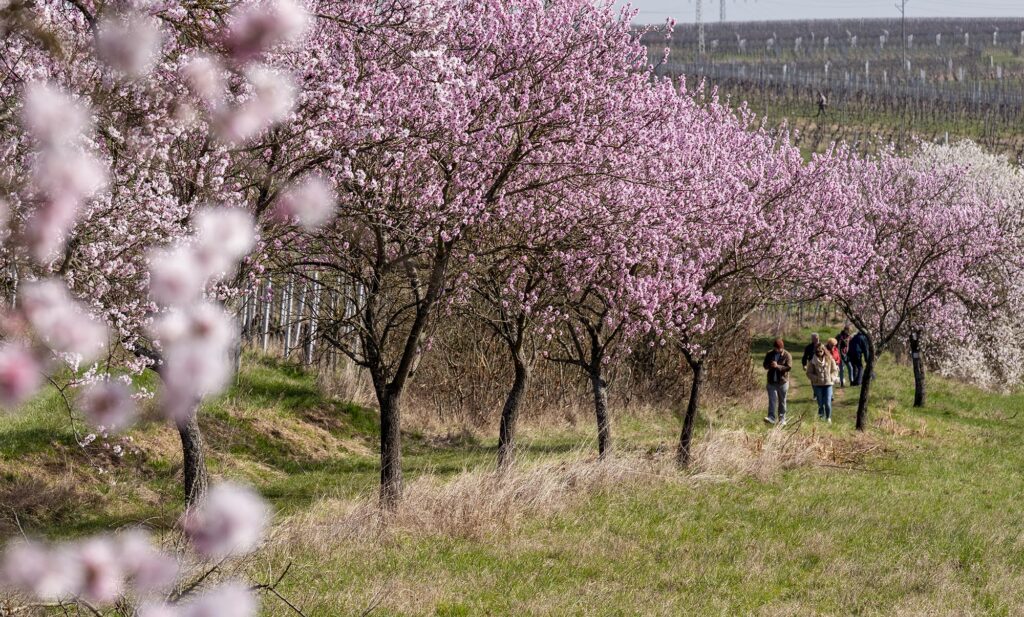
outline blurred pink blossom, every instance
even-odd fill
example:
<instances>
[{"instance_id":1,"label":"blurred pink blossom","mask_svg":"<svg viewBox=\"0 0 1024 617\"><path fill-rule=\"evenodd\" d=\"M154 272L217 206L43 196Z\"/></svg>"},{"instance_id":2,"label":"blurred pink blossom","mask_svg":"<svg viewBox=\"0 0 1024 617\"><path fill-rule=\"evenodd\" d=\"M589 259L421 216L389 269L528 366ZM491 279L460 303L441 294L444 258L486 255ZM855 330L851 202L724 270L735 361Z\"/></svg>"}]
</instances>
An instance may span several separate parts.
<instances>
[{"instance_id":1,"label":"blurred pink blossom","mask_svg":"<svg viewBox=\"0 0 1024 617\"><path fill-rule=\"evenodd\" d=\"M130 584L136 593L143 595L165 592L174 584L179 574L179 564L175 558L158 550L154 545L148 533L142 530L135 529L117 535L118 549L123 568Z\"/></svg>"},{"instance_id":2,"label":"blurred pink blossom","mask_svg":"<svg viewBox=\"0 0 1024 617\"><path fill-rule=\"evenodd\" d=\"M331 219L335 212L336 204L336 196L332 188L326 180L319 176L311 175L285 188L278 199L274 212L275 218L282 221L297 221L300 225L309 230L317 228Z\"/></svg>"},{"instance_id":3,"label":"blurred pink blossom","mask_svg":"<svg viewBox=\"0 0 1024 617\"><path fill-rule=\"evenodd\" d=\"M251 250L255 242L255 231L253 218L250 214L238 209L216 208L206 208L195 214L195 253L205 275L213 280L221 280L233 274L237 262Z\"/></svg>"},{"instance_id":4,"label":"blurred pink blossom","mask_svg":"<svg viewBox=\"0 0 1024 617\"><path fill-rule=\"evenodd\" d=\"M202 267L194 251L189 246L179 246L168 249L159 249L151 253L149 261L150 287L150 295L153 300L164 306L179 306L186 305L199 297L206 283Z\"/></svg>"},{"instance_id":5,"label":"blurred pink blossom","mask_svg":"<svg viewBox=\"0 0 1024 617\"><path fill-rule=\"evenodd\" d=\"M33 82L26 86L23 100L22 121L31 134L45 146L49 147L65 145L79 139L90 126L90 120L87 108L75 100L63 90L42 82Z\"/></svg>"},{"instance_id":6,"label":"blurred pink blossom","mask_svg":"<svg viewBox=\"0 0 1024 617\"><path fill-rule=\"evenodd\" d=\"M106 326L87 312L81 304L75 301L62 283L53 279L41 281L35 281L25 285L22 294L22 310L40 338L49 348L56 352L78 355L82 361L92 362L106 346L108 335Z\"/></svg>"},{"instance_id":7,"label":"blurred pink blossom","mask_svg":"<svg viewBox=\"0 0 1024 617\"><path fill-rule=\"evenodd\" d=\"M3 587L30 594L43 601L51 601L68 598L77 593L82 583L83 572L72 552L66 549L53 549L38 542L26 541L17 541L8 545L0 558L0 583Z\"/></svg>"},{"instance_id":8,"label":"blurred pink blossom","mask_svg":"<svg viewBox=\"0 0 1024 617\"><path fill-rule=\"evenodd\" d=\"M249 4L234 12L229 18L230 24L225 36L225 46L233 58L240 62L247 62L259 56L275 45L297 40L305 31L309 18L304 8L290 0L270 0L265 2Z\"/></svg>"},{"instance_id":9,"label":"blurred pink blossom","mask_svg":"<svg viewBox=\"0 0 1024 617\"><path fill-rule=\"evenodd\" d=\"M38 389L42 383L43 369L36 357L27 349L15 343L8 343L0 347L0 407L14 407L28 400Z\"/></svg>"},{"instance_id":10,"label":"blurred pink blossom","mask_svg":"<svg viewBox=\"0 0 1024 617\"><path fill-rule=\"evenodd\" d=\"M219 107L223 100L227 89L224 77L224 69L216 59L203 55L198 55L189 60L180 70L180 74L192 93L202 100L213 109Z\"/></svg>"},{"instance_id":11,"label":"blurred pink blossom","mask_svg":"<svg viewBox=\"0 0 1024 617\"><path fill-rule=\"evenodd\" d=\"M229 556L244 555L254 550L262 538L270 519L269 507L257 493L248 487L227 483L212 488L202 502L183 516L182 527L198 554L207 559L219 559Z\"/></svg>"},{"instance_id":12,"label":"blurred pink blossom","mask_svg":"<svg viewBox=\"0 0 1024 617\"><path fill-rule=\"evenodd\" d=\"M80 587L75 594L92 603L105 604L111 603L121 595L124 589L124 574L116 545L110 537L98 536L79 542L74 549L75 557L81 570Z\"/></svg>"},{"instance_id":13,"label":"blurred pink blossom","mask_svg":"<svg viewBox=\"0 0 1024 617\"><path fill-rule=\"evenodd\" d=\"M94 426L102 426L111 431L119 431L131 425L135 420L137 408L129 388L123 383L108 380L94 383L86 387L78 401L78 405L88 422Z\"/></svg>"},{"instance_id":14,"label":"blurred pink blossom","mask_svg":"<svg viewBox=\"0 0 1024 617\"><path fill-rule=\"evenodd\" d=\"M128 14L106 17L98 26L96 38L96 48L97 56L113 69L131 78L141 78L150 72L158 59L162 42L162 34L155 18L143 15Z\"/></svg>"}]
</instances>

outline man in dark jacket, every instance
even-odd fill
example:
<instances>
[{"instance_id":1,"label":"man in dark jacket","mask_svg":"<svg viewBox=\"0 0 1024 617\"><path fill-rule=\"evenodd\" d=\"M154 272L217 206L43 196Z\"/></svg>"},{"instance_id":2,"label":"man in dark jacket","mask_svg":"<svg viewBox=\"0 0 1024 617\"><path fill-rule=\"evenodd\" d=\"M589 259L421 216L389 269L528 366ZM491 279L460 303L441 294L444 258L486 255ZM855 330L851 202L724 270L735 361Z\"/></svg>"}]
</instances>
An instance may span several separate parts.
<instances>
[{"instance_id":1,"label":"man in dark jacket","mask_svg":"<svg viewBox=\"0 0 1024 617\"><path fill-rule=\"evenodd\" d=\"M765 421L770 424L780 423L785 426L786 420L788 387L789 374L792 368L792 357L784 348L784 341L780 338L775 340L773 349L767 353L764 359L763 366L767 373L768 411Z\"/></svg>"},{"instance_id":2,"label":"man in dark jacket","mask_svg":"<svg viewBox=\"0 0 1024 617\"><path fill-rule=\"evenodd\" d=\"M848 358L852 368L851 385L857 386L861 385L863 374L864 364L868 359L870 355L870 351L866 335L859 330L851 339L849 347Z\"/></svg>"},{"instance_id":3,"label":"man in dark jacket","mask_svg":"<svg viewBox=\"0 0 1024 617\"><path fill-rule=\"evenodd\" d=\"M802 367L806 370L807 365L814 357L818 346L820 342L820 338L818 333L811 333L811 343L805 347L802 357Z\"/></svg>"}]
</instances>

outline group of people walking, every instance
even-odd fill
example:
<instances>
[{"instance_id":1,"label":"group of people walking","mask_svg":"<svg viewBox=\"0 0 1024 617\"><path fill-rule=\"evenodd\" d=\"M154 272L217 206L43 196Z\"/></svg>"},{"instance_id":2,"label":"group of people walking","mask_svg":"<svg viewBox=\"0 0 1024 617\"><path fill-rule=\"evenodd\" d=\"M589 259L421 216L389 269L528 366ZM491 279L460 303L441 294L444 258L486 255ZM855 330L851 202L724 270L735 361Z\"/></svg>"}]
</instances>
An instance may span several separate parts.
<instances>
[{"instance_id":1,"label":"group of people walking","mask_svg":"<svg viewBox=\"0 0 1024 617\"><path fill-rule=\"evenodd\" d=\"M811 383L818 410L819 419L831 423L835 384L845 388L847 381L853 386L859 386L863 377L864 365L868 358L869 348L866 336L861 331L851 335L851 328L847 325L837 336L822 343L819 334L813 332L810 343L805 347L802 358L802 367ZM793 364L791 355L785 348L785 342L781 337L774 341L773 349L766 354L763 365L767 373L768 413L764 420L770 424L785 424L786 420L789 380Z\"/></svg>"}]
</instances>

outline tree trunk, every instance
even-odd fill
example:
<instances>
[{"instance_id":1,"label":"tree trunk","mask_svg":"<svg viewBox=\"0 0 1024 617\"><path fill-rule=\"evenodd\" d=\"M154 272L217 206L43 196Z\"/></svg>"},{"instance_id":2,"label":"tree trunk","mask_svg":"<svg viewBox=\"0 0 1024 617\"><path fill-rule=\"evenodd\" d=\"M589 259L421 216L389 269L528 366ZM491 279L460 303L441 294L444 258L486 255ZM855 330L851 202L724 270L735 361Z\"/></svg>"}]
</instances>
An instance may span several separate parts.
<instances>
[{"instance_id":1,"label":"tree trunk","mask_svg":"<svg viewBox=\"0 0 1024 617\"><path fill-rule=\"evenodd\" d=\"M268 350L270 331L271 312L273 301L273 290L271 281L268 278L264 292L265 296L263 309L262 330L262 350L265 354Z\"/></svg>"},{"instance_id":2,"label":"tree trunk","mask_svg":"<svg viewBox=\"0 0 1024 617\"><path fill-rule=\"evenodd\" d=\"M910 347L914 377L915 384L914 407L924 407L926 399L926 378L919 336L913 333L910 337Z\"/></svg>"},{"instance_id":3,"label":"tree trunk","mask_svg":"<svg viewBox=\"0 0 1024 617\"><path fill-rule=\"evenodd\" d=\"M183 450L183 485L186 506L192 506L202 499L208 490L209 480L205 459L203 440L198 421L198 403L190 414L187 422L178 426L179 433Z\"/></svg>"},{"instance_id":4,"label":"tree trunk","mask_svg":"<svg viewBox=\"0 0 1024 617\"><path fill-rule=\"evenodd\" d=\"M508 393L502 411L499 431L498 470L506 470L510 468L514 461L515 434L520 406L527 390L530 373L529 367L519 351L512 352L514 368L514 379L512 387Z\"/></svg>"},{"instance_id":5,"label":"tree trunk","mask_svg":"<svg viewBox=\"0 0 1024 617\"><path fill-rule=\"evenodd\" d=\"M386 386L378 397L380 412L381 434L381 475L380 500L382 508L387 511L394 511L397 507L402 495L403 488L400 429L400 392L394 392L392 388Z\"/></svg>"},{"instance_id":6,"label":"tree trunk","mask_svg":"<svg viewBox=\"0 0 1024 617\"><path fill-rule=\"evenodd\" d=\"M861 388L856 419L856 429L862 431L866 429L869 396L870 390L870 386L874 376L874 368L877 357L874 342L870 335L865 334L866 338L867 346L864 371L862 375L861 384Z\"/></svg>"},{"instance_id":7,"label":"tree trunk","mask_svg":"<svg viewBox=\"0 0 1024 617\"><path fill-rule=\"evenodd\" d=\"M304 364L309 367L313 362L315 344L314 340L317 333L317 323L320 313L320 294L319 273L314 271L313 289L311 303L308 308L309 318L309 322L307 338L305 346L304 360Z\"/></svg>"},{"instance_id":8,"label":"tree trunk","mask_svg":"<svg viewBox=\"0 0 1024 617\"><path fill-rule=\"evenodd\" d=\"M866 426L870 388L873 378L875 359L871 355L865 362L864 370L861 380L861 386L856 417L856 430L861 431L865 430Z\"/></svg>"},{"instance_id":9,"label":"tree trunk","mask_svg":"<svg viewBox=\"0 0 1024 617\"><path fill-rule=\"evenodd\" d=\"M695 362L689 362L692 372L692 379L688 404L684 419L677 455L677 462L680 467L687 467L691 461L691 449L693 430L699 408L705 377L703 359Z\"/></svg>"},{"instance_id":10,"label":"tree trunk","mask_svg":"<svg viewBox=\"0 0 1024 617\"><path fill-rule=\"evenodd\" d=\"M599 457L603 459L611 452L611 433L607 405L607 384L601 373L600 365L596 368L591 368L590 377L594 396L595 410L598 432Z\"/></svg>"},{"instance_id":11,"label":"tree trunk","mask_svg":"<svg viewBox=\"0 0 1024 617\"><path fill-rule=\"evenodd\" d=\"M282 307L283 349L283 359L287 360L291 350L291 346L292 342L291 337L292 332L291 323L294 298L294 278L290 276L287 288L285 289Z\"/></svg>"}]
</instances>

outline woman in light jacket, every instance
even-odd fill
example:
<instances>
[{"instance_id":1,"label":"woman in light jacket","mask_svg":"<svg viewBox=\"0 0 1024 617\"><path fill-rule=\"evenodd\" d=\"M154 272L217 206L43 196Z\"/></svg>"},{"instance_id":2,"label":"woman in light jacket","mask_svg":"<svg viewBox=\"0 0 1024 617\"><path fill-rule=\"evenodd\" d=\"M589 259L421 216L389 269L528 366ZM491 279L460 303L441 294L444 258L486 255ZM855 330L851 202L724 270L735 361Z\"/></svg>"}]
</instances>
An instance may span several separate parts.
<instances>
[{"instance_id":1,"label":"woman in light jacket","mask_svg":"<svg viewBox=\"0 0 1024 617\"><path fill-rule=\"evenodd\" d=\"M806 373L811 383L818 406L818 412L819 418L831 423L833 385L838 376L838 367L831 354L824 345L819 344L812 359L806 367Z\"/></svg>"}]
</instances>

